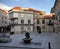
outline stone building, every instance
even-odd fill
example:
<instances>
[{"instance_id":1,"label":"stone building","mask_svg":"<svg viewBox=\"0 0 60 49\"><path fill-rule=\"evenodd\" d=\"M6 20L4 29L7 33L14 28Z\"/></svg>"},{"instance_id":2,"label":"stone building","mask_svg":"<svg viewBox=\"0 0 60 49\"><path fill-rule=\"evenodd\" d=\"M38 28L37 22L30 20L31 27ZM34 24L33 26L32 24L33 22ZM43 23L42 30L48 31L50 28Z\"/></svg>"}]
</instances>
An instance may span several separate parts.
<instances>
[{"instance_id":1,"label":"stone building","mask_svg":"<svg viewBox=\"0 0 60 49\"><path fill-rule=\"evenodd\" d=\"M54 18L53 14L48 14L43 16L45 17L43 18L45 22L45 23L44 27L45 25L44 29L45 27L45 32L54 32L54 23L53 16Z\"/></svg>"},{"instance_id":2,"label":"stone building","mask_svg":"<svg viewBox=\"0 0 60 49\"><path fill-rule=\"evenodd\" d=\"M9 11L9 18L11 21L10 25L11 27L11 32L16 32L14 33L18 32L17 33L28 31L28 32L32 32L33 30L33 11L29 10L31 9L25 8L27 9L19 7L15 7L10 10Z\"/></svg>"},{"instance_id":3,"label":"stone building","mask_svg":"<svg viewBox=\"0 0 60 49\"><path fill-rule=\"evenodd\" d=\"M55 0L54 6L51 8L51 13L55 13L54 22L55 20L54 24L55 28L55 32L60 32L60 0Z\"/></svg>"},{"instance_id":4,"label":"stone building","mask_svg":"<svg viewBox=\"0 0 60 49\"><path fill-rule=\"evenodd\" d=\"M42 24L43 25L42 23L43 19L43 18L42 14L43 15L46 13L43 11L38 11L34 10L34 30L35 32L39 32L39 33L43 32Z\"/></svg>"},{"instance_id":5,"label":"stone building","mask_svg":"<svg viewBox=\"0 0 60 49\"><path fill-rule=\"evenodd\" d=\"M20 32L18 33L27 31L31 32L35 32L40 31L40 33L42 29L41 28L41 24L42 26L41 22L42 22L41 18L44 13L45 15L45 12L43 11L35 10L37 9L27 8L15 7L10 10L9 11L9 18L11 22L10 24L11 28L11 32Z\"/></svg>"},{"instance_id":6,"label":"stone building","mask_svg":"<svg viewBox=\"0 0 60 49\"><path fill-rule=\"evenodd\" d=\"M34 22L33 20L34 24L34 31L37 32L41 33L42 32L53 32L54 30L54 23L53 16L54 14L53 13L47 14L43 11L35 11L34 9Z\"/></svg>"},{"instance_id":7,"label":"stone building","mask_svg":"<svg viewBox=\"0 0 60 49\"><path fill-rule=\"evenodd\" d=\"M9 22L9 16L7 11L5 10L0 9L0 33L5 32L5 33L9 31L10 31Z\"/></svg>"},{"instance_id":8,"label":"stone building","mask_svg":"<svg viewBox=\"0 0 60 49\"><path fill-rule=\"evenodd\" d=\"M46 14L44 11L40 11L35 9L29 8L23 8L19 7L15 7L8 11L9 13L10 24L11 28L11 32L19 33L28 31L29 32L40 32L38 33L45 32L53 32L54 24L53 25L52 15L51 14L47 15Z\"/></svg>"},{"instance_id":9,"label":"stone building","mask_svg":"<svg viewBox=\"0 0 60 49\"><path fill-rule=\"evenodd\" d=\"M7 12L6 10L0 10L0 20L3 20L1 21L0 22L0 32L3 30L5 33L7 31L16 33L20 33L28 31L29 32L40 32L38 33L47 32L53 32L54 30L54 25L53 14L47 14L43 11L35 10L37 9L27 8L15 7L11 9Z\"/></svg>"}]
</instances>

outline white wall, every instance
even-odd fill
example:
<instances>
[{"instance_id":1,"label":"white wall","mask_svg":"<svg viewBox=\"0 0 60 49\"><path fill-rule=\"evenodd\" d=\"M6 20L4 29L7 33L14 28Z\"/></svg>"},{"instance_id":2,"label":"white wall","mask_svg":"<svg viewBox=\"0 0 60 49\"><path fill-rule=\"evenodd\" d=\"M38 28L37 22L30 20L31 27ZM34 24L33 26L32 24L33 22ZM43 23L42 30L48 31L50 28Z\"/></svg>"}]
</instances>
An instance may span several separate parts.
<instances>
[{"instance_id":1,"label":"white wall","mask_svg":"<svg viewBox=\"0 0 60 49\"><path fill-rule=\"evenodd\" d=\"M33 13L29 12L31 13L27 13L25 10L26 13L17 13L19 14L15 13L11 16L14 17L18 17L18 24L14 26L14 30L11 25L11 31L17 32L21 33L21 31L28 31L28 25L29 27L30 25L30 30L29 31L33 31L33 24L32 26L33 22ZM24 24L22 25L21 23L21 19L24 19ZM28 19L31 20L31 24L29 25L28 23ZM21 26L25 26L24 27L24 30L21 30Z\"/></svg>"},{"instance_id":2,"label":"white wall","mask_svg":"<svg viewBox=\"0 0 60 49\"><path fill-rule=\"evenodd\" d=\"M5 13L0 11L0 26L1 26L4 25L2 26L8 25L8 14Z\"/></svg>"},{"instance_id":3,"label":"white wall","mask_svg":"<svg viewBox=\"0 0 60 49\"><path fill-rule=\"evenodd\" d=\"M20 15L18 20L19 22L17 23L21 24L21 19L24 19L24 24L28 24L28 19L32 20L31 21L31 24L33 24L33 14L24 14L21 18L21 14L18 15Z\"/></svg>"}]
</instances>

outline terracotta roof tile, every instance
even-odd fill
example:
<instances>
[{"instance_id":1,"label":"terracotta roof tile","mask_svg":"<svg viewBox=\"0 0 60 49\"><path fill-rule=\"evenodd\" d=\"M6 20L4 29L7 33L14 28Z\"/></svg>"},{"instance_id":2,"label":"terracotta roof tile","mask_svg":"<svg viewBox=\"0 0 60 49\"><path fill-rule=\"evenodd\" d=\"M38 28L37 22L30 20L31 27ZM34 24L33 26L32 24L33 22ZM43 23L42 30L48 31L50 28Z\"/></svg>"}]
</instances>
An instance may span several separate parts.
<instances>
[{"instance_id":1,"label":"terracotta roof tile","mask_svg":"<svg viewBox=\"0 0 60 49\"><path fill-rule=\"evenodd\" d=\"M22 10L22 8L17 6L11 9L12 10Z\"/></svg>"},{"instance_id":2,"label":"terracotta roof tile","mask_svg":"<svg viewBox=\"0 0 60 49\"><path fill-rule=\"evenodd\" d=\"M28 11L38 12L41 13L45 11L41 11L31 8L22 8L18 6L15 7L10 10L17 11L21 11L19 10Z\"/></svg>"},{"instance_id":3,"label":"terracotta roof tile","mask_svg":"<svg viewBox=\"0 0 60 49\"><path fill-rule=\"evenodd\" d=\"M51 13L43 16L45 17L43 18L47 18L48 19L53 17L54 15L55 14Z\"/></svg>"},{"instance_id":4,"label":"terracotta roof tile","mask_svg":"<svg viewBox=\"0 0 60 49\"><path fill-rule=\"evenodd\" d=\"M8 14L8 10L4 10L0 9L0 11L4 12L4 13Z\"/></svg>"}]
</instances>

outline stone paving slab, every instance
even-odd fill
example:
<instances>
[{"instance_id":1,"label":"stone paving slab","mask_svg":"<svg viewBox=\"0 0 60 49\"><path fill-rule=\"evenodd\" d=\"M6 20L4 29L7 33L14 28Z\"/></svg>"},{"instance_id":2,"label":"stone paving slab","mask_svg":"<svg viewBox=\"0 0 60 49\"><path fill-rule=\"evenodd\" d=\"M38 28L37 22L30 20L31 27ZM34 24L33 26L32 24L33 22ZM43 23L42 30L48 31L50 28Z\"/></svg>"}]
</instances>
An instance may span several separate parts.
<instances>
[{"instance_id":1,"label":"stone paving slab","mask_svg":"<svg viewBox=\"0 0 60 49\"><path fill-rule=\"evenodd\" d=\"M0 43L0 46L8 46L19 47L23 47L36 48L43 48L48 49L48 42L52 43L51 44L51 48L54 49L60 49L60 34L52 33L44 33L40 34L36 33L32 33L30 34L32 39L32 44L24 44L22 43L22 39L25 37L24 34L17 34L11 35L12 42L8 43ZM41 45L36 43L43 43ZM35 43L35 44L34 45L34 43Z\"/></svg>"}]
</instances>

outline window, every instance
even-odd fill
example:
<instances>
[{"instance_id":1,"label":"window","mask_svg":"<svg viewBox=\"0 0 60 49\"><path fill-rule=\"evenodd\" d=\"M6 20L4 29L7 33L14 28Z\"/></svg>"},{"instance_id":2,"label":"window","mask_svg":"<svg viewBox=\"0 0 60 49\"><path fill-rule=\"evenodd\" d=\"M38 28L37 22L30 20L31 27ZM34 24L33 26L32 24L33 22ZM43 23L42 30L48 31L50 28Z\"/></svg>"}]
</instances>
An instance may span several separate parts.
<instances>
[{"instance_id":1,"label":"window","mask_svg":"<svg viewBox=\"0 0 60 49\"><path fill-rule=\"evenodd\" d=\"M4 21L1 22L4 23Z\"/></svg>"},{"instance_id":2,"label":"window","mask_svg":"<svg viewBox=\"0 0 60 49\"><path fill-rule=\"evenodd\" d=\"M24 26L21 26L21 30L24 30Z\"/></svg>"},{"instance_id":3,"label":"window","mask_svg":"<svg viewBox=\"0 0 60 49\"><path fill-rule=\"evenodd\" d=\"M24 24L24 19L22 19L21 22L21 24Z\"/></svg>"},{"instance_id":4,"label":"window","mask_svg":"<svg viewBox=\"0 0 60 49\"><path fill-rule=\"evenodd\" d=\"M9 13L9 16L12 17L13 17L13 13Z\"/></svg>"},{"instance_id":5,"label":"window","mask_svg":"<svg viewBox=\"0 0 60 49\"><path fill-rule=\"evenodd\" d=\"M14 16L12 17L18 17L18 13L14 13Z\"/></svg>"},{"instance_id":6,"label":"window","mask_svg":"<svg viewBox=\"0 0 60 49\"><path fill-rule=\"evenodd\" d=\"M60 22L60 16L57 16L57 20L59 20Z\"/></svg>"},{"instance_id":7,"label":"window","mask_svg":"<svg viewBox=\"0 0 60 49\"><path fill-rule=\"evenodd\" d=\"M7 17L4 18L7 19Z\"/></svg>"},{"instance_id":8,"label":"window","mask_svg":"<svg viewBox=\"0 0 60 49\"><path fill-rule=\"evenodd\" d=\"M60 20L60 15L59 17L59 22Z\"/></svg>"},{"instance_id":9,"label":"window","mask_svg":"<svg viewBox=\"0 0 60 49\"><path fill-rule=\"evenodd\" d=\"M28 26L28 30L31 30L31 28L32 27Z\"/></svg>"},{"instance_id":10,"label":"window","mask_svg":"<svg viewBox=\"0 0 60 49\"><path fill-rule=\"evenodd\" d=\"M45 20L43 18L42 23L45 24Z\"/></svg>"},{"instance_id":11,"label":"window","mask_svg":"<svg viewBox=\"0 0 60 49\"><path fill-rule=\"evenodd\" d=\"M28 17L32 15L30 14L26 14Z\"/></svg>"},{"instance_id":12,"label":"window","mask_svg":"<svg viewBox=\"0 0 60 49\"><path fill-rule=\"evenodd\" d=\"M45 29L45 26L41 26L43 27L43 31L45 31L46 27Z\"/></svg>"},{"instance_id":13,"label":"window","mask_svg":"<svg viewBox=\"0 0 60 49\"><path fill-rule=\"evenodd\" d=\"M12 26L12 29L14 29L14 26Z\"/></svg>"},{"instance_id":14,"label":"window","mask_svg":"<svg viewBox=\"0 0 60 49\"><path fill-rule=\"evenodd\" d=\"M16 24L18 24L18 19L15 19L14 22Z\"/></svg>"},{"instance_id":15,"label":"window","mask_svg":"<svg viewBox=\"0 0 60 49\"><path fill-rule=\"evenodd\" d=\"M51 20L49 20L49 23L51 23Z\"/></svg>"},{"instance_id":16,"label":"window","mask_svg":"<svg viewBox=\"0 0 60 49\"><path fill-rule=\"evenodd\" d=\"M7 24L7 21L5 21L5 24Z\"/></svg>"},{"instance_id":17,"label":"window","mask_svg":"<svg viewBox=\"0 0 60 49\"><path fill-rule=\"evenodd\" d=\"M31 22L30 18L28 21L28 24L32 23Z\"/></svg>"},{"instance_id":18,"label":"window","mask_svg":"<svg viewBox=\"0 0 60 49\"><path fill-rule=\"evenodd\" d=\"M14 20L11 20L11 24L14 24Z\"/></svg>"},{"instance_id":19,"label":"window","mask_svg":"<svg viewBox=\"0 0 60 49\"><path fill-rule=\"evenodd\" d=\"M21 14L21 17L24 17L24 14Z\"/></svg>"},{"instance_id":20,"label":"window","mask_svg":"<svg viewBox=\"0 0 60 49\"><path fill-rule=\"evenodd\" d=\"M4 23L4 17L2 17L2 23Z\"/></svg>"},{"instance_id":21,"label":"window","mask_svg":"<svg viewBox=\"0 0 60 49\"><path fill-rule=\"evenodd\" d=\"M37 24L39 24L39 19L37 19Z\"/></svg>"}]
</instances>

